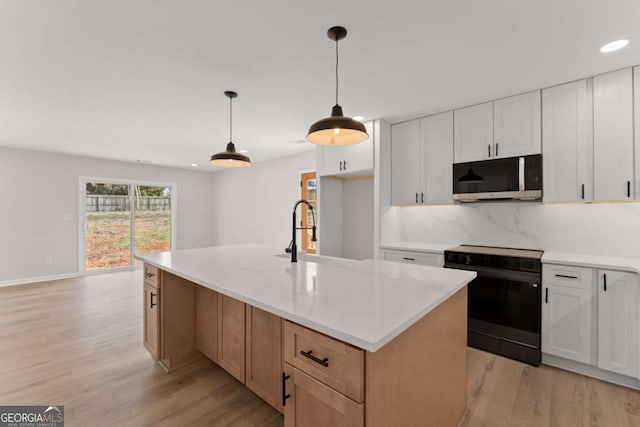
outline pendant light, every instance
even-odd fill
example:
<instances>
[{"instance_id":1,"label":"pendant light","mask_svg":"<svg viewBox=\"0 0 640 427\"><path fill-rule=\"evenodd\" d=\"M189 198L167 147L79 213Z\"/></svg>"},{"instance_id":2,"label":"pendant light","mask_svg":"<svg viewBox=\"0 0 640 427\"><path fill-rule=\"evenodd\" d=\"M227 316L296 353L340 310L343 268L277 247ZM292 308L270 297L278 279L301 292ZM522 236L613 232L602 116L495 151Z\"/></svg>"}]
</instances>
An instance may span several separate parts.
<instances>
[{"instance_id":1,"label":"pendant light","mask_svg":"<svg viewBox=\"0 0 640 427\"><path fill-rule=\"evenodd\" d=\"M232 141L232 100L239 95L233 91L225 91L224 94L230 99L230 134L229 143L227 144L226 151L215 154L211 156L210 163L215 166L232 167L246 167L251 166L251 162L248 156L237 152L236 153L235 146Z\"/></svg>"},{"instance_id":2,"label":"pendant light","mask_svg":"<svg viewBox=\"0 0 640 427\"><path fill-rule=\"evenodd\" d=\"M338 41L345 38L348 32L344 27L336 26L329 29L327 33L329 38L335 41L336 45L336 104L333 106L331 116L320 120L311 125L307 136L307 140L312 143L320 145L339 146L350 145L362 142L367 140L369 136L363 123L343 115L342 107L338 103Z\"/></svg>"}]
</instances>

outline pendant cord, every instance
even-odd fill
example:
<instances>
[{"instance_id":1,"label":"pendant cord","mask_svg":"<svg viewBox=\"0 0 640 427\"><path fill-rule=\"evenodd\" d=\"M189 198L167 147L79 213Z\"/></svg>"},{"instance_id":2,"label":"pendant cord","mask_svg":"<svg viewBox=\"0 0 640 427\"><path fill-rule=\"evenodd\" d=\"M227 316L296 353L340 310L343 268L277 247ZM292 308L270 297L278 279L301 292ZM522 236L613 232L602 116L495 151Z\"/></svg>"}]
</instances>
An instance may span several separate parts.
<instances>
[{"instance_id":1,"label":"pendant cord","mask_svg":"<svg viewBox=\"0 0 640 427\"><path fill-rule=\"evenodd\" d=\"M229 100L230 98L230 135L229 142L232 142L232 99L230 96Z\"/></svg>"},{"instance_id":2,"label":"pendant cord","mask_svg":"<svg viewBox=\"0 0 640 427\"><path fill-rule=\"evenodd\" d=\"M335 72L336 76L336 105L338 105L338 89L339 83L338 66L339 62L338 43L338 39L336 36L336 68Z\"/></svg>"}]
</instances>

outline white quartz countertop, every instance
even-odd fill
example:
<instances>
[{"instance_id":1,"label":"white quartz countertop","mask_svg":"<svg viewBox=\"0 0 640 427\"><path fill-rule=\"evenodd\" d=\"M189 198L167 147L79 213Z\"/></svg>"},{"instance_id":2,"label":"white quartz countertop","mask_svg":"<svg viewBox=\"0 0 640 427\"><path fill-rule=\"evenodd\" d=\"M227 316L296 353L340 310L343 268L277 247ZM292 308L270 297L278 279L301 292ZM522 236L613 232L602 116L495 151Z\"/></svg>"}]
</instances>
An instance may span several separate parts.
<instances>
[{"instance_id":1,"label":"white quartz countertop","mask_svg":"<svg viewBox=\"0 0 640 427\"><path fill-rule=\"evenodd\" d=\"M542 257L542 262L550 264L560 264L571 265L594 268L598 268L620 270L640 273L640 258L613 257L609 256L594 255L545 251Z\"/></svg>"},{"instance_id":2,"label":"white quartz countertop","mask_svg":"<svg viewBox=\"0 0 640 427\"><path fill-rule=\"evenodd\" d=\"M292 264L288 255L276 249L252 244L183 250L136 256L140 260L191 281L368 351L375 352L462 288L476 276L475 272L447 269L377 260L358 261L320 256L307 256Z\"/></svg>"},{"instance_id":3,"label":"white quartz countertop","mask_svg":"<svg viewBox=\"0 0 640 427\"><path fill-rule=\"evenodd\" d=\"M379 244L382 249L413 251L431 253L436 253L443 254L445 250L458 246L458 244L451 244L429 243L405 242L387 242Z\"/></svg>"}]
</instances>

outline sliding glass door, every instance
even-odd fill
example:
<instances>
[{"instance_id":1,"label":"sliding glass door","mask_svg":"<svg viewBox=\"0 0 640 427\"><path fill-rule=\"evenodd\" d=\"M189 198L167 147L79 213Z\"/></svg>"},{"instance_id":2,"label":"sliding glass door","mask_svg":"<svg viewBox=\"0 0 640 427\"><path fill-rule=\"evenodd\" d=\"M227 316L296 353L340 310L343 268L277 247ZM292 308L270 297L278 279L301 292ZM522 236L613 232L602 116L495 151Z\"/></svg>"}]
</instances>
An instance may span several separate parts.
<instances>
[{"instance_id":1,"label":"sliding glass door","mask_svg":"<svg viewBox=\"0 0 640 427\"><path fill-rule=\"evenodd\" d=\"M136 263L133 255L138 254L171 250L172 226L172 186L141 185L133 183L96 181L87 179L82 182L83 198L83 239L81 244L84 248L84 271L112 270L130 267Z\"/></svg>"}]
</instances>

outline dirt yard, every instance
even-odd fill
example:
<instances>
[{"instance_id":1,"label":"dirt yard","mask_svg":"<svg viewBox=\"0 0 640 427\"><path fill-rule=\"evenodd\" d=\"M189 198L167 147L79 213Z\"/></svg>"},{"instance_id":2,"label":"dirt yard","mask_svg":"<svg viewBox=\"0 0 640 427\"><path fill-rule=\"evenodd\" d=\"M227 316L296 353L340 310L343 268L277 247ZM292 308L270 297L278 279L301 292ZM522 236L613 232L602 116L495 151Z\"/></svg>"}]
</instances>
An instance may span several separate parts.
<instances>
[{"instance_id":1,"label":"dirt yard","mask_svg":"<svg viewBox=\"0 0 640 427\"><path fill-rule=\"evenodd\" d=\"M130 227L129 212L93 212L87 214L88 227L86 245L86 270L120 267L129 265L130 255ZM140 211L136 213L135 244L135 250L137 254L170 250L170 211Z\"/></svg>"}]
</instances>

